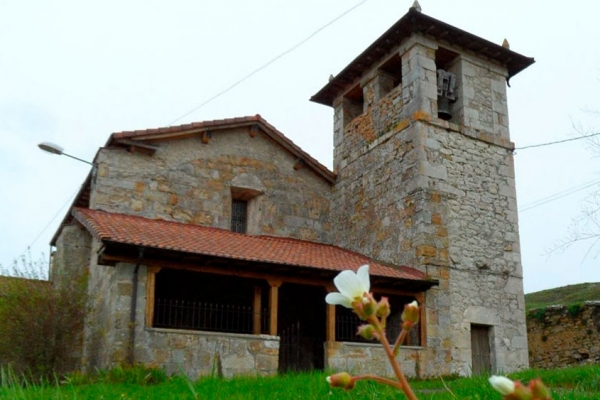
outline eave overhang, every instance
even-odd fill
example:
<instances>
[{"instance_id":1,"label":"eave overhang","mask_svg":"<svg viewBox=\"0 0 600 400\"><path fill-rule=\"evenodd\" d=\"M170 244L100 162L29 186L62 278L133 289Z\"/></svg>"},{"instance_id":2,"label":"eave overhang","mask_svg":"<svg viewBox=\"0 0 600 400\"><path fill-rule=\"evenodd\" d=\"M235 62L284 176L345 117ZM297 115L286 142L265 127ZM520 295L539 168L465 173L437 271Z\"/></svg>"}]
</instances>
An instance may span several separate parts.
<instances>
[{"instance_id":1,"label":"eave overhang","mask_svg":"<svg viewBox=\"0 0 600 400\"><path fill-rule=\"evenodd\" d=\"M535 62L533 58L527 57L494 43L429 16L411 7L405 15L357 57L318 92L311 97L311 101L325 105L332 106L335 99L354 84L376 63L389 56L389 53L412 35L417 33L431 37L442 43L447 43L478 55L506 66L508 73L508 79L515 75Z\"/></svg>"}]
</instances>

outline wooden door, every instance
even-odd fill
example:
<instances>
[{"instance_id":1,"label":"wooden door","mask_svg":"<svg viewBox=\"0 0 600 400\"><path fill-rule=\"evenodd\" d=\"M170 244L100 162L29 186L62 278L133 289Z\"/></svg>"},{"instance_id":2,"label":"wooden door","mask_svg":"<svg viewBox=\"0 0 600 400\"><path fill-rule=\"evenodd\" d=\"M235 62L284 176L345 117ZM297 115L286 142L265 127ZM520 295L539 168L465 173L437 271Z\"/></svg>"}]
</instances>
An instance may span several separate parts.
<instances>
[{"instance_id":1,"label":"wooden door","mask_svg":"<svg viewBox=\"0 0 600 400\"><path fill-rule=\"evenodd\" d=\"M490 340L490 327L483 325L471 325L471 335L472 357L472 374L475 375L487 374L491 372Z\"/></svg>"}]
</instances>

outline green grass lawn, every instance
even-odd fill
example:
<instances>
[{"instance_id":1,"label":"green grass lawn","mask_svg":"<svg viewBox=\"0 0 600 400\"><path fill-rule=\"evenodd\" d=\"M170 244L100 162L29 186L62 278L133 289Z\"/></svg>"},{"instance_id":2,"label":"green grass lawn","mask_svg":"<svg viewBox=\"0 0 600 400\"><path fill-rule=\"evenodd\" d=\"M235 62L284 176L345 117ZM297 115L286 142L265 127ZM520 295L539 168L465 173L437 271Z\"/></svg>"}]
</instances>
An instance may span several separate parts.
<instances>
[{"instance_id":1,"label":"green grass lawn","mask_svg":"<svg viewBox=\"0 0 600 400\"><path fill-rule=\"evenodd\" d=\"M325 381L326 373L287 374L269 378L237 378L233 379L211 378L203 378L193 383L180 376L167 378L159 372L138 369L132 372L121 369L116 372L106 372L94 377L73 376L59 384L35 385L31 384L19 385L10 384L14 379L4 373L0 387L0 399L181 399L306 399L400 399L405 397L396 390L370 382L360 381L354 390L349 392L330 388ZM600 399L600 365L550 370L530 370L508 375L513 379L519 379L524 382L535 377L541 377L552 390L554 399ZM470 378L451 378L420 381L413 381L412 385L420 399L501 399L500 395L491 388L486 377L474 377Z\"/></svg>"},{"instance_id":2,"label":"green grass lawn","mask_svg":"<svg viewBox=\"0 0 600 400\"><path fill-rule=\"evenodd\" d=\"M526 309L529 310L547 307L553 305L563 305L568 306L573 304L582 303L589 300L600 300L600 283L583 283L581 284L572 285L526 294L525 297Z\"/></svg>"}]
</instances>

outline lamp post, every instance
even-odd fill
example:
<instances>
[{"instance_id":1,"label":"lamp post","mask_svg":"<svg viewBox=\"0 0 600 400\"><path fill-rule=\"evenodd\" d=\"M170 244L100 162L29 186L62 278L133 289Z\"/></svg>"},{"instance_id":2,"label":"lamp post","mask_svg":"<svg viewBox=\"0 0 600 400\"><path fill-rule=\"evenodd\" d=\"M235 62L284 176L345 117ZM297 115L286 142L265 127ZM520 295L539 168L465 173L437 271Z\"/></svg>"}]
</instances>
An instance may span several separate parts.
<instances>
[{"instance_id":1,"label":"lamp post","mask_svg":"<svg viewBox=\"0 0 600 400\"><path fill-rule=\"evenodd\" d=\"M95 168L95 166L93 163L74 156L68 154L63 152L63 148L53 143L47 142L43 142L37 145L42 150L49 153L59 155L64 155L71 158L90 165Z\"/></svg>"}]
</instances>

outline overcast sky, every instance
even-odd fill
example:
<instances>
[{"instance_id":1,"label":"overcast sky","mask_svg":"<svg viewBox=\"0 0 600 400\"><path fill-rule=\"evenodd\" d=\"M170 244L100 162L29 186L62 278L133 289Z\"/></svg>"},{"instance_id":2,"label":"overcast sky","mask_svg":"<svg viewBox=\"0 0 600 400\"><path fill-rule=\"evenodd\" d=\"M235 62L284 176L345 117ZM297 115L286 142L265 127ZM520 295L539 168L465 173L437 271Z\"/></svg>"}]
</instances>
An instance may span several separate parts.
<instances>
[{"instance_id":1,"label":"overcast sky","mask_svg":"<svg viewBox=\"0 0 600 400\"><path fill-rule=\"evenodd\" d=\"M332 166L332 110L307 99L407 12L412 0L361 0L153 1L0 1L0 264L7 266L30 246L33 259L47 258L49 242L90 168L85 163L41 152L36 145L45 140L62 145L68 153L90 161L112 132L232 117L259 114L323 164ZM426 14L499 44L507 37L512 50L536 59L536 63L512 79L508 90L511 139L520 147L574 137L573 122L593 131L600 131L600 118L589 110L599 110L600 76L600 2L593 0L572 2L558 1L469 1L423 0L420 5ZM581 203L600 184L600 167L584 140L520 151L515 155L525 292L529 292L576 283L600 281L599 260L585 243L548 255L548 250L568 237L569 225L580 217ZM215 100L184 117L180 117L302 41L354 6L358 6L307 41ZM561 198L541 204L535 203L555 195Z\"/></svg>"}]
</instances>

